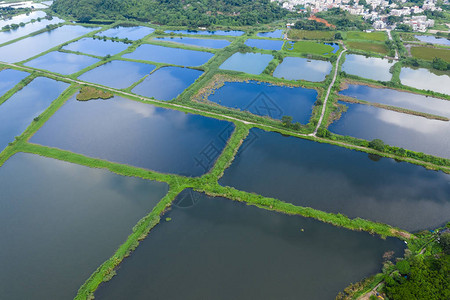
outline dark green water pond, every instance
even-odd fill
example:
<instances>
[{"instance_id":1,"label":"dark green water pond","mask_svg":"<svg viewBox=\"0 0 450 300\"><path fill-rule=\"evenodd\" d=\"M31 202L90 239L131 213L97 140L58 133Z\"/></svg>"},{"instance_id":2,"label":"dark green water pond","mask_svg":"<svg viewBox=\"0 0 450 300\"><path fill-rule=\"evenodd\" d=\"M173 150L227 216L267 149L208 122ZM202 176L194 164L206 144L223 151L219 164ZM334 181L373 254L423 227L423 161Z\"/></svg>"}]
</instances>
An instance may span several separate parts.
<instances>
[{"instance_id":1,"label":"dark green water pond","mask_svg":"<svg viewBox=\"0 0 450 300\"><path fill-rule=\"evenodd\" d=\"M207 172L223 149L229 136L234 127L231 123L201 116L158 107L118 97L105 100L93 100L85 102L76 101L74 96L51 117L37 133L31 138L31 142L62 149L110 161L153 170L165 173L173 173L190 176L198 176Z\"/></svg>"},{"instance_id":2,"label":"dark green water pond","mask_svg":"<svg viewBox=\"0 0 450 300\"><path fill-rule=\"evenodd\" d=\"M1 228L0 237L2 244L0 248L0 299L73 299L78 289L91 274L106 260L110 257L131 232L132 227L143 217L151 211L154 206L168 191L168 184L117 175L104 170L95 169L30 154L19 153L13 156L0 169L0 224Z\"/></svg>"},{"instance_id":3,"label":"dark green water pond","mask_svg":"<svg viewBox=\"0 0 450 300\"><path fill-rule=\"evenodd\" d=\"M381 270L382 256L385 251L394 250L397 256L403 255L403 242L390 238L384 240L362 232L354 232L309 219L272 212L222 198L211 198L201 194L188 190L181 193L175 201L175 207L163 216L171 218L171 222L163 221L155 227L132 255L123 262L115 277L109 282L101 286L95 296L99 299L191 299L332 299L349 284ZM193 204L190 206L178 206L184 202Z\"/></svg>"},{"instance_id":4,"label":"dark green water pond","mask_svg":"<svg viewBox=\"0 0 450 300\"><path fill-rule=\"evenodd\" d=\"M358 217L390 224L411 231L429 228L435 228L450 220L450 175L441 172L431 171L419 166L376 156L370 156L366 153L292 137L285 137L280 134L268 132L258 129L251 129L249 136L240 149L236 158L220 180L220 184L234 187L241 190L258 193L268 197L272 197L301 206L305 206L333 213L341 213L353 218Z\"/></svg>"}]
</instances>

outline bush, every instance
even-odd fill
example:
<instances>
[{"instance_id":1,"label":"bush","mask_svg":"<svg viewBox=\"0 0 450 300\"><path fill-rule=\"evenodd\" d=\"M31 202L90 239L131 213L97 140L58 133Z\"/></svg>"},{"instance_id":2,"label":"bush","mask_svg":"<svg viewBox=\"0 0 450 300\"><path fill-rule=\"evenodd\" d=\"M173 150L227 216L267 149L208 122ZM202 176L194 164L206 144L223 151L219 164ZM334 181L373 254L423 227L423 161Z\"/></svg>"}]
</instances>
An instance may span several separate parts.
<instances>
[{"instance_id":1,"label":"bush","mask_svg":"<svg viewBox=\"0 0 450 300\"><path fill-rule=\"evenodd\" d=\"M384 151L385 146L384 142L380 139L375 139L370 142L369 143L369 147L378 151Z\"/></svg>"},{"instance_id":2,"label":"bush","mask_svg":"<svg viewBox=\"0 0 450 300\"><path fill-rule=\"evenodd\" d=\"M443 249L444 253L446 254L450 254L450 233L445 233L440 236L439 243Z\"/></svg>"},{"instance_id":3,"label":"bush","mask_svg":"<svg viewBox=\"0 0 450 300\"><path fill-rule=\"evenodd\" d=\"M401 260L397 262L396 265L397 270L403 275L408 275L410 272L410 265L408 261L406 260Z\"/></svg>"}]
</instances>

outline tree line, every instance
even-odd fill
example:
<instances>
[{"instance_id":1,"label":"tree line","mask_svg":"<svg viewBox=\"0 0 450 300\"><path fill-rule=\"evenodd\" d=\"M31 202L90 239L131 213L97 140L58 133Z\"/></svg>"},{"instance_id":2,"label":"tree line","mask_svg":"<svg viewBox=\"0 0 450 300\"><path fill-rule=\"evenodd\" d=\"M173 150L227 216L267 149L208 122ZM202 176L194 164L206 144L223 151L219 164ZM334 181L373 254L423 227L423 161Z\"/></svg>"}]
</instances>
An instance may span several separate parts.
<instances>
[{"instance_id":1,"label":"tree line","mask_svg":"<svg viewBox=\"0 0 450 300\"><path fill-rule=\"evenodd\" d=\"M132 19L160 24L164 25L196 27L207 27L215 25L236 26L242 26L269 23L287 16L289 12L278 5L267 0L187 0L183 1L175 0L55 0L51 8L56 12L63 15L69 15L83 22L88 22L93 19Z\"/></svg>"}]
</instances>

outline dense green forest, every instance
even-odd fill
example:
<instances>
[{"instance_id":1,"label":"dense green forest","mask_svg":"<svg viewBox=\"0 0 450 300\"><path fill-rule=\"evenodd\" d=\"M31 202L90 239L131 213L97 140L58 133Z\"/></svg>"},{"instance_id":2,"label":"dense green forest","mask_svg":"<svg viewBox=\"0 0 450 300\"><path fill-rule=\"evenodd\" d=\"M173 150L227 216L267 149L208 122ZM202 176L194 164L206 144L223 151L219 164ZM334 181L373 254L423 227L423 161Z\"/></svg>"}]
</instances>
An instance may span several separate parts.
<instances>
[{"instance_id":1,"label":"dense green forest","mask_svg":"<svg viewBox=\"0 0 450 300\"><path fill-rule=\"evenodd\" d=\"M148 21L158 24L197 27L201 26L222 25L236 26L261 24L268 23L286 16L289 12L278 5L267 0L186 0L182 1L176 0L55 0L52 9L59 14L72 16L82 21L89 21L93 19L134 19L142 21Z\"/></svg>"}]
</instances>

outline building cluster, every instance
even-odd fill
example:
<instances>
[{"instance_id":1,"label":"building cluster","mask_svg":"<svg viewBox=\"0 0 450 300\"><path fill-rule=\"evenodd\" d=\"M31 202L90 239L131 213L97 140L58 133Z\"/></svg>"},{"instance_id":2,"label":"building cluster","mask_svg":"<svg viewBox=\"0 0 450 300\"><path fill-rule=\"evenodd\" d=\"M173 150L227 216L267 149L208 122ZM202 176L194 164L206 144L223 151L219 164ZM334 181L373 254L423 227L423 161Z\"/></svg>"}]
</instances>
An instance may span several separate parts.
<instances>
[{"instance_id":1,"label":"building cluster","mask_svg":"<svg viewBox=\"0 0 450 300\"><path fill-rule=\"evenodd\" d=\"M354 15L360 15L366 20L371 21L375 29L393 29L399 24L405 24L411 26L414 31L426 31L427 28L434 26L434 20L428 19L424 12L427 11L442 11L442 9L436 5L438 0L426 0L422 6L412 5L405 0L385 1L387 0L270 0L279 2L282 7L292 11L303 12L308 11L315 13L328 10L332 8L340 8ZM444 3L448 3L448 0L445 0Z\"/></svg>"}]
</instances>

